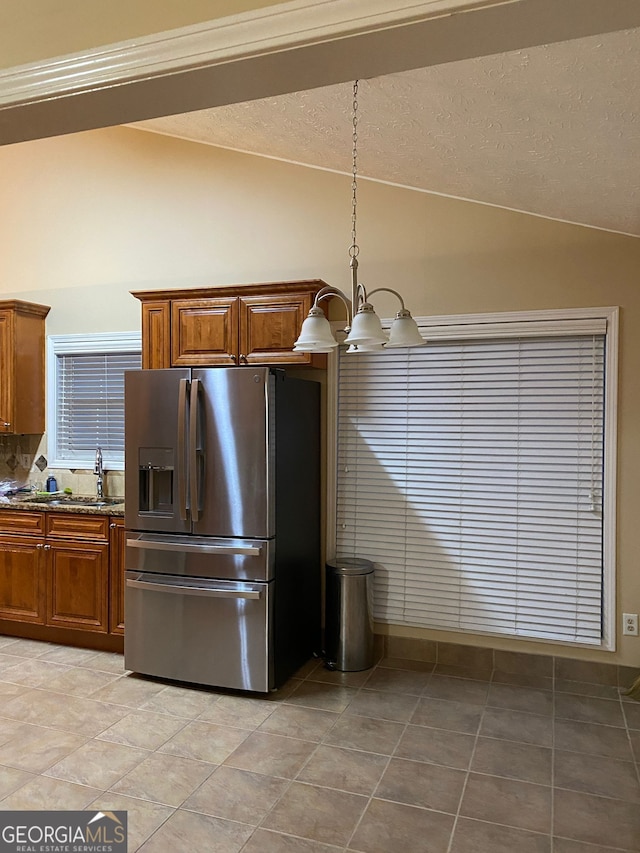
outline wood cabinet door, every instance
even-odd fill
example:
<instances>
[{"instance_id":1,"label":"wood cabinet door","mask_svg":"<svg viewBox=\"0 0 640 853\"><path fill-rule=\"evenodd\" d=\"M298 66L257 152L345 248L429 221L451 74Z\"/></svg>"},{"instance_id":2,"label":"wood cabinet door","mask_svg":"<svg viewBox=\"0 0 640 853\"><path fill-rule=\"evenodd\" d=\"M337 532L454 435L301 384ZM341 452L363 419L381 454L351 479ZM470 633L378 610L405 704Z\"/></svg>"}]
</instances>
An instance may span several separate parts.
<instances>
[{"instance_id":1,"label":"wood cabinet door","mask_svg":"<svg viewBox=\"0 0 640 853\"><path fill-rule=\"evenodd\" d=\"M124 520L113 518L110 523L109 592L110 599L109 608L109 632L115 634L124 634L124 590L125 554L126 540Z\"/></svg>"},{"instance_id":2,"label":"wood cabinet door","mask_svg":"<svg viewBox=\"0 0 640 853\"><path fill-rule=\"evenodd\" d=\"M46 587L44 575L44 540L33 538L14 538L2 537L0 541L0 619L41 624L45 624L45 603Z\"/></svg>"},{"instance_id":3,"label":"wood cabinet door","mask_svg":"<svg viewBox=\"0 0 640 853\"><path fill-rule=\"evenodd\" d=\"M2 300L0 304L0 433L19 434L35 434L44 432L45 422L44 377L45 318L48 312L48 307L18 300Z\"/></svg>"},{"instance_id":4,"label":"wood cabinet door","mask_svg":"<svg viewBox=\"0 0 640 853\"><path fill-rule=\"evenodd\" d=\"M0 310L0 433L13 433L13 401L14 383L12 349L12 312L7 310Z\"/></svg>"},{"instance_id":5,"label":"wood cabinet door","mask_svg":"<svg viewBox=\"0 0 640 853\"><path fill-rule=\"evenodd\" d=\"M285 293L276 295L254 296L240 297L240 331L239 360L241 364L255 363L266 364L311 364L311 353L292 351L303 322L311 308L312 298L311 293Z\"/></svg>"},{"instance_id":6,"label":"wood cabinet door","mask_svg":"<svg viewBox=\"0 0 640 853\"><path fill-rule=\"evenodd\" d=\"M67 542L44 545L47 556L47 625L101 632L108 632L108 599L107 595L109 544L83 542Z\"/></svg>"},{"instance_id":7,"label":"wood cabinet door","mask_svg":"<svg viewBox=\"0 0 640 853\"><path fill-rule=\"evenodd\" d=\"M170 301L151 302L142 304L142 369L159 369L171 367L171 336Z\"/></svg>"},{"instance_id":8,"label":"wood cabinet door","mask_svg":"<svg viewBox=\"0 0 640 853\"><path fill-rule=\"evenodd\" d=\"M232 365L237 364L238 350L238 297L220 297L218 298L174 300L171 304L171 367L188 366Z\"/></svg>"}]
</instances>

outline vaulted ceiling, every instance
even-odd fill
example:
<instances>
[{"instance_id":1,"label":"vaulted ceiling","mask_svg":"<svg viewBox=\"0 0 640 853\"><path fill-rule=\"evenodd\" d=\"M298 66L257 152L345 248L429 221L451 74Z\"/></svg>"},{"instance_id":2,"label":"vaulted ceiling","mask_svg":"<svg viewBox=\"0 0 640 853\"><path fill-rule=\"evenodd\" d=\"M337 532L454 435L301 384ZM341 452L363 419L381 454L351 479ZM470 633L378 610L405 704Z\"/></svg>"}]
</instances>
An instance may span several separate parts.
<instances>
[{"instance_id":1,"label":"vaulted ceiling","mask_svg":"<svg viewBox=\"0 0 640 853\"><path fill-rule=\"evenodd\" d=\"M361 176L604 229L640 236L640 195L638 173L640 149L640 29L631 29L387 75L359 82L358 169ZM343 172L351 170L351 84L341 84L140 122L130 126L208 144Z\"/></svg>"}]
</instances>

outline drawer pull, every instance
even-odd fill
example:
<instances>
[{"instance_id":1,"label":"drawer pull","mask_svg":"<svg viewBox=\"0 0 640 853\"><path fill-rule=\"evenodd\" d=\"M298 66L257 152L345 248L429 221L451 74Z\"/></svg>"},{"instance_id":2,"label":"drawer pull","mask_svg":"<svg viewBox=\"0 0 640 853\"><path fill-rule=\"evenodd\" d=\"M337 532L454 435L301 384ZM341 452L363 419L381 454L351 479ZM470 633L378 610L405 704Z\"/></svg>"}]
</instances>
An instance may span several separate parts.
<instances>
[{"instance_id":1,"label":"drawer pull","mask_svg":"<svg viewBox=\"0 0 640 853\"><path fill-rule=\"evenodd\" d=\"M210 588L189 586L188 584L179 585L175 585L126 579L126 586L130 588L174 594L195 596L258 600L262 598L262 590L250 589L235 589L208 587Z\"/></svg>"},{"instance_id":2,"label":"drawer pull","mask_svg":"<svg viewBox=\"0 0 640 853\"><path fill-rule=\"evenodd\" d=\"M221 546L217 546L213 544L195 544L180 542L179 543L152 541L141 539L127 539L127 547L148 550L167 551L187 553L200 553L216 555L259 556L262 552L261 546L237 546L231 545Z\"/></svg>"}]
</instances>

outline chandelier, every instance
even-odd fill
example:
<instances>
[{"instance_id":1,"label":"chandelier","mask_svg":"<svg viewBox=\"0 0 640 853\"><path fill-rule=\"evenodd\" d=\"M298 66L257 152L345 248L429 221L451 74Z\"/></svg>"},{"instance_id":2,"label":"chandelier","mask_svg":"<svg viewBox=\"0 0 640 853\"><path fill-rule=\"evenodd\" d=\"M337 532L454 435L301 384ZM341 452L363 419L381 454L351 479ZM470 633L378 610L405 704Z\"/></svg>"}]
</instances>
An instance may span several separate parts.
<instances>
[{"instance_id":1,"label":"chandelier","mask_svg":"<svg viewBox=\"0 0 640 853\"><path fill-rule=\"evenodd\" d=\"M351 276L351 296L350 300L340 289L327 285L319 290L294 346L294 351L319 353L331 351L340 344L333 333L329 322L319 304L322 300L337 297L345 304L347 323L342 332L347 334L343 342L348 345L347 352L375 352L390 348L420 346L426 343L409 311L405 307L403 298L398 292L386 287L376 288L368 294L363 284L358 282L358 260L359 250L356 233L357 209L357 169L358 79L353 84L352 119L352 216L351 245L349 249ZM387 335L383 329L379 318L369 300L375 294L380 292L390 293L398 298L401 306L394 319Z\"/></svg>"}]
</instances>

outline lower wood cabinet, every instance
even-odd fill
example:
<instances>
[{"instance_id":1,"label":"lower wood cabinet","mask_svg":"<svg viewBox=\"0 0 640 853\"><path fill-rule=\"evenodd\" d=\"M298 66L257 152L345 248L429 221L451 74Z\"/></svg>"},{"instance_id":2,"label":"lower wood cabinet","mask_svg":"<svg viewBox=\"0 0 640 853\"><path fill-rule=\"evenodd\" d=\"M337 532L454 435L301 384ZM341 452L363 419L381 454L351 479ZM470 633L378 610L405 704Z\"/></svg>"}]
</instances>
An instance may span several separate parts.
<instances>
[{"instance_id":1,"label":"lower wood cabinet","mask_svg":"<svg viewBox=\"0 0 640 853\"><path fill-rule=\"evenodd\" d=\"M43 625L46 623L46 575L44 546L45 542L45 514L40 512L24 512L12 510L0 510L0 619Z\"/></svg>"},{"instance_id":2,"label":"lower wood cabinet","mask_svg":"<svg viewBox=\"0 0 640 853\"><path fill-rule=\"evenodd\" d=\"M45 545L48 550L46 572L48 581L47 594L47 614L46 624L61 627L106 632L108 628L108 596L107 592L109 548L108 544L75 542L63 544L54 543Z\"/></svg>"},{"instance_id":3,"label":"lower wood cabinet","mask_svg":"<svg viewBox=\"0 0 640 853\"><path fill-rule=\"evenodd\" d=\"M46 625L102 632L108 632L109 528L109 519L105 516L46 512L46 535L44 547L46 560L47 596Z\"/></svg>"},{"instance_id":4,"label":"lower wood cabinet","mask_svg":"<svg viewBox=\"0 0 640 853\"><path fill-rule=\"evenodd\" d=\"M0 619L100 633L123 633L123 608L122 604L124 532L123 519L103 516L63 513L29 513L18 510L1 510L0 515Z\"/></svg>"},{"instance_id":5,"label":"lower wood cabinet","mask_svg":"<svg viewBox=\"0 0 640 853\"><path fill-rule=\"evenodd\" d=\"M4 619L45 625L46 617L45 602L46 592L44 556L43 547L45 541L35 541L3 536L0 540L0 619Z\"/></svg>"}]
</instances>

